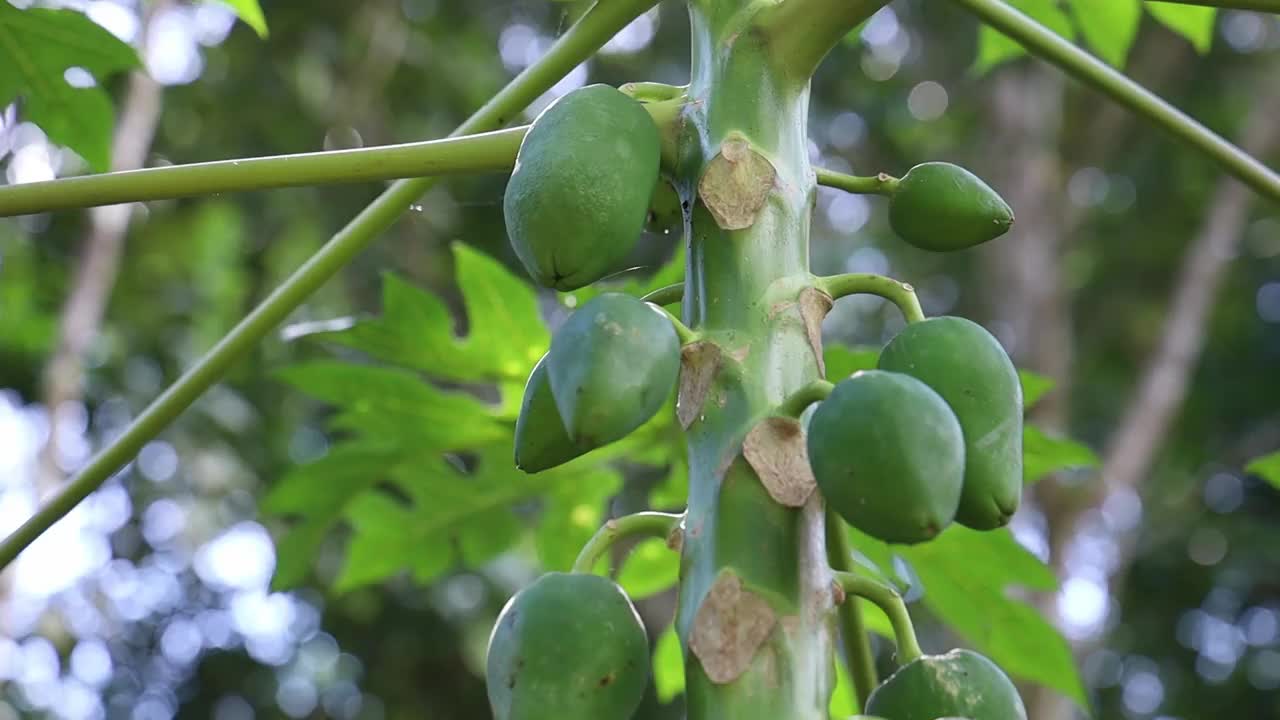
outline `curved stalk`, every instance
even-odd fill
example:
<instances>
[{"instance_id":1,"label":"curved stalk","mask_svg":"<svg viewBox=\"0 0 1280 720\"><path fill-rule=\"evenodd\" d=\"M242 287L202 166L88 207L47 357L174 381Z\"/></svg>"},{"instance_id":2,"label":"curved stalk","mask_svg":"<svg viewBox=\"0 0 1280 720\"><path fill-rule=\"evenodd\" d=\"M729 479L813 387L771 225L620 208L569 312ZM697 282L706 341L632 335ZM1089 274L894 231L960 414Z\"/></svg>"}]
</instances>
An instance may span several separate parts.
<instances>
[{"instance_id":1,"label":"curved stalk","mask_svg":"<svg viewBox=\"0 0 1280 720\"><path fill-rule=\"evenodd\" d=\"M423 142L333 151L205 162L90 175L0 187L0 217L5 217L58 210L287 187L341 183L351 183L456 174L510 171L528 126L486 133Z\"/></svg>"},{"instance_id":2,"label":"curved stalk","mask_svg":"<svg viewBox=\"0 0 1280 720\"><path fill-rule=\"evenodd\" d=\"M886 196L892 195L900 180L885 173L867 177L850 175L823 168L815 168L818 184L856 194L872 194Z\"/></svg>"},{"instance_id":3,"label":"curved stalk","mask_svg":"<svg viewBox=\"0 0 1280 720\"><path fill-rule=\"evenodd\" d=\"M836 571L834 574L837 582L847 594L867 599L877 605L887 616L893 628L898 649L899 662L904 665L917 659L923 655L915 633L913 624L902 597L893 589L871 579L850 572Z\"/></svg>"},{"instance_id":4,"label":"curved stalk","mask_svg":"<svg viewBox=\"0 0 1280 720\"><path fill-rule=\"evenodd\" d=\"M0 544L0 570L13 561L19 553L115 473L221 377L283 319L393 223L434 184L433 179L423 178L396 182L305 263L136 418L123 433L90 460L77 476ZM630 22L655 4L657 0L613 0L595 5L557 40L544 56L520 74L453 133L462 135L488 131L503 125L581 63Z\"/></svg>"},{"instance_id":5,"label":"curved stalk","mask_svg":"<svg viewBox=\"0 0 1280 720\"><path fill-rule=\"evenodd\" d=\"M661 306L673 305L682 302L684 291L684 284L680 283L663 287L642 296L641 300Z\"/></svg>"},{"instance_id":6,"label":"curved stalk","mask_svg":"<svg viewBox=\"0 0 1280 720\"><path fill-rule=\"evenodd\" d=\"M688 327L685 323L666 308L653 302L648 303L668 318L676 332L682 346L691 344L696 342L701 338L700 334Z\"/></svg>"},{"instance_id":7,"label":"curved stalk","mask_svg":"<svg viewBox=\"0 0 1280 720\"><path fill-rule=\"evenodd\" d=\"M782 403L778 405L775 411L777 415L798 419L810 405L825 400L834 389L835 385L829 381L820 379L812 381L791 394Z\"/></svg>"},{"instance_id":8,"label":"curved stalk","mask_svg":"<svg viewBox=\"0 0 1280 720\"><path fill-rule=\"evenodd\" d=\"M593 536L583 548L573 564L571 572L578 573L590 573L598 562L611 548L617 541L635 537L653 537L669 539L679 526L684 515L655 512L643 512L608 520Z\"/></svg>"},{"instance_id":9,"label":"curved stalk","mask_svg":"<svg viewBox=\"0 0 1280 720\"><path fill-rule=\"evenodd\" d=\"M777 4L760 22L771 44L774 62L781 71L795 78L809 79L823 58L847 35L887 4L889 0L789 0Z\"/></svg>"},{"instance_id":10,"label":"curved stalk","mask_svg":"<svg viewBox=\"0 0 1280 720\"><path fill-rule=\"evenodd\" d=\"M1218 135L1125 75L1000 0L951 0L987 24L1024 46L1031 53L1055 65L1079 81L1098 90L1218 162L1225 170L1265 197L1280 203L1280 175L1247 153Z\"/></svg>"},{"instance_id":11,"label":"curved stalk","mask_svg":"<svg viewBox=\"0 0 1280 720\"><path fill-rule=\"evenodd\" d=\"M852 273L821 278L818 286L835 300L854 294L872 294L880 296L894 303L902 312L908 323L914 323L924 320L925 316L913 286L884 276L861 273Z\"/></svg>"},{"instance_id":12,"label":"curved stalk","mask_svg":"<svg viewBox=\"0 0 1280 720\"><path fill-rule=\"evenodd\" d=\"M842 638L847 662L860 709L865 708L868 697L879 683L875 663L863 617L860 602L846 600L838 610ZM826 511L826 529L828 561L834 571L849 573L852 569L852 554L842 519L832 511Z\"/></svg>"}]
</instances>

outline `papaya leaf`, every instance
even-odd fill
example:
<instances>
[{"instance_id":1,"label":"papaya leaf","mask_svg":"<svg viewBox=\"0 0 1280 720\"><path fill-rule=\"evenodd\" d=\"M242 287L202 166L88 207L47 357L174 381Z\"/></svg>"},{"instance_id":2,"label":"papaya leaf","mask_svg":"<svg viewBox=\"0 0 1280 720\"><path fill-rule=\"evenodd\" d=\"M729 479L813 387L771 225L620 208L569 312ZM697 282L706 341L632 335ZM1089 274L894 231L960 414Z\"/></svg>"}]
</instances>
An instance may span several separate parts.
<instances>
[{"instance_id":1,"label":"papaya leaf","mask_svg":"<svg viewBox=\"0 0 1280 720\"><path fill-rule=\"evenodd\" d=\"M829 705L828 715L833 718L846 718L857 713L859 709L855 691L845 658L841 657L836 664L836 682Z\"/></svg>"},{"instance_id":2,"label":"papaya leaf","mask_svg":"<svg viewBox=\"0 0 1280 720\"><path fill-rule=\"evenodd\" d=\"M1024 428L1023 441L1024 483L1034 483L1048 475L1059 471L1094 468L1100 464L1099 458L1090 448L1076 441L1052 437L1036 426L1027 424Z\"/></svg>"},{"instance_id":3,"label":"papaya leaf","mask_svg":"<svg viewBox=\"0 0 1280 720\"><path fill-rule=\"evenodd\" d=\"M531 368L549 347L550 335L538 311L536 291L496 261L459 242L453 245L457 278L470 324L466 337L457 337L450 311L439 297L390 275L384 276L382 316L362 319L342 329L311 332L302 329L288 333L292 337L304 337L335 343L367 353L370 357L419 371L437 379L466 382L505 382L523 384Z\"/></svg>"},{"instance_id":4,"label":"papaya leaf","mask_svg":"<svg viewBox=\"0 0 1280 720\"><path fill-rule=\"evenodd\" d=\"M113 112L110 96L100 85L113 74L138 67L139 61L134 49L78 11L35 8L21 10L7 2L0 2L0 69L0 108L20 98L22 116L40 127L52 141L70 148L82 157L95 172L109 170ZM65 74L74 67L86 71L96 84L90 87L72 87Z\"/></svg>"},{"instance_id":5,"label":"papaya leaf","mask_svg":"<svg viewBox=\"0 0 1280 720\"><path fill-rule=\"evenodd\" d=\"M1053 688L1085 707L1084 691L1067 642L1032 605L1010 596L1017 587L1044 591L1056 589L1057 581L1051 570L1015 540L1010 531L977 532L954 524L934 541L897 549L920 579L925 607L975 647L1014 676Z\"/></svg>"},{"instance_id":6,"label":"papaya leaf","mask_svg":"<svg viewBox=\"0 0 1280 720\"><path fill-rule=\"evenodd\" d=\"M1205 6L1182 5L1159 2L1146 2L1146 9L1157 21L1172 31L1188 40L1198 53L1203 54L1208 52L1212 44L1215 23L1217 16L1217 8Z\"/></svg>"},{"instance_id":7,"label":"papaya leaf","mask_svg":"<svg viewBox=\"0 0 1280 720\"><path fill-rule=\"evenodd\" d=\"M668 590L677 583L679 575L679 554L670 549L664 539L650 538L637 543L624 560L617 581L633 599L640 600Z\"/></svg>"},{"instance_id":8,"label":"papaya leaf","mask_svg":"<svg viewBox=\"0 0 1280 720\"><path fill-rule=\"evenodd\" d=\"M230 7L243 22L250 27L263 39L269 35L266 20L258 0L221 0L222 3Z\"/></svg>"},{"instance_id":9,"label":"papaya leaf","mask_svg":"<svg viewBox=\"0 0 1280 720\"><path fill-rule=\"evenodd\" d=\"M826 366L826 375L833 383L848 377L859 370L870 370L875 368L879 355L879 348L858 347L856 348L836 343L828 343L824 348L824 359Z\"/></svg>"},{"instance_id":10,"label":"papaya leaf","mask_svg":"<svg viewBox=\"0 0 1280 720\"><path fill-rule=\"evenodd\" d=\"M1027 370L1018 370L1022 388L1024 409L1030 410L1046 395L1055 387L1056 383L1053 379Z\"/></svg>"},{"instance_id":11,"label":"papaya leaf","mask_svg":"<svg viewBox=\"0 0 1280 720\"><path fill-rule=\"evenodd\" d=\"M1280 491L1280 451L1255 459L1247 465L1246 472L1259 476Z\"/></svg>"},{"instance_id":12,"label":"papaya leaf","mask_svg":"<svg viewBox=\"0 0 1280 720\"><path fill-rule=\"evenodd\" d=\"M1129 51L1135 39L1142 15L1142 0L1070 0L1074 18L1090 48L1102 59L1116 67L1123 67Z\"/></svg>"},{"instance_id":13,"label":"papaya leaf","mask_svg":"<svg viewBox=\"0 0 1280 720\"><path fill-rule=\"evenodd\" d=\"M667 703L683 693L685 686L685 676L683 650L673 623L658 638L652 657L654 688L660 702Z\"/></svg>"},{"instance_id":14,"label":"papaya leaf","mask_svg":"<svg viewBox=\"0 0 1280 720\"><path fill-rule=\"evenodd\" d=\"M1025 55L1025 49L1014 41L988 26L984 25L980 28L977 57L973 69L974 73L980 75L1005 62ZM1069 16L1061 9L1056 0L1010 0L1010 4L1033 19L1067 39L1075 40L1075 28Z\"/></svg>"}]
</instances>

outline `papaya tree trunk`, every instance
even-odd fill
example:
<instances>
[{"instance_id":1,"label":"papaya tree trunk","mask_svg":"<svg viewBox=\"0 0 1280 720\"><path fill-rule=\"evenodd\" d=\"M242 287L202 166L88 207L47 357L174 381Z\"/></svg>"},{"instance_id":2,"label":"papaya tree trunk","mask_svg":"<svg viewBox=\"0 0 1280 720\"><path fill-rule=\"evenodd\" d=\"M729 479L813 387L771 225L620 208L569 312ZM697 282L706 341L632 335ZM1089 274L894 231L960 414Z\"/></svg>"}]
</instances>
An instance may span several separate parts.
<instances>
[{"instance_id":1,"label":"papaya tree trunk","mask_svg":"<svg viewBox=\"0 0 1280 720\"><path fill-rule=\"evenodd\" d=\"M825 555L823 505L815 492L798 508L776 502L742 453L746 433L790 393L822 376L820 324L831 304L809 272L809 231L817 183L808 156L807 120L809 74L778 60L778 44L768 28L782 4L732 0L691 1L692 73L676 180L685 207L688 261L683 309L685 322L701 331L703 340L684 349L678 414L687 431L690 474L689 504L684 530L677 628L686 655L688 720L825 720L833 683L834 582ZM871 13L884 3L848 3Z\"/></svg>"}]
</instances>

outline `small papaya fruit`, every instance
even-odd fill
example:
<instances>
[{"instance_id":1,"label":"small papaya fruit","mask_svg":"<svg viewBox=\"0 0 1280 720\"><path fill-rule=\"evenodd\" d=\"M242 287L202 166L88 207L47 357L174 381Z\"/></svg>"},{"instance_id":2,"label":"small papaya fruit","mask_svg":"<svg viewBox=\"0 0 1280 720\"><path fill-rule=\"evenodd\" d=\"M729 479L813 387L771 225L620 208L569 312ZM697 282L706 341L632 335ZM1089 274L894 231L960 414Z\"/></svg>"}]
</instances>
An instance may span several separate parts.
<instances>
[{"instance_id":1,"label":"small papaya fruit","mask_svg":"<svg viewBox=\"0 0 1280 720\"><path fill-rule=\"evenodd\" d=\"M984 720L1027 720L1025 707L1013 683L995 663L980 654L960 648L939 656L923 656L903 666L872 692L866 704L866 712L898 720L934 720L947 717L960 717Z\"/></svg>"},{"instance_id":2,"label":"small papaya fruit","mask_svg":"<svg viewBox=\"0 0 1280 720\"><path fill-rule=\"evenodd\" d=\"M566 431L552 392L546 368L548 354L544 355L532 370L525 387L522 404L515 427L515 463L517 468L531 474L552 468L568 462L594 449L588 444L571 440Z\"/></svg>"},{"instance_id":3,"label":"small papaya fruit","mask_svg":"<svg viewBox=\"0 0 1280 720\"><path fill-rule=\"evenodd\" d=\"M912 167L898 182L890 197L889 218L891 227L900 238L917 248L939 252L963 250L986 242L1005 234L1015 221L1013 211L1000 195L974 174L956 165L940 162L929 162Z\"/></svg>"},{"instance_id":4,"label":"small papaya fruit","mask_svg":"<svg viewBox=\"0 0 1280 720\"><path fill-rule=\"evenodd\" d=\"M680 369L680 341L669 319L660 310L632 296L618 293L604 293L581 305L553 335L547 366L552 393L569 438L577 443L598 447L623 438L655 415L665 402L674 388Z\"/></svg>"},{"instance_id":5,"label":"small papaya fruit","mask_svg":"<svg viewBox=\"0 0 1280 720\"><path fill-rule=\"evenodd\" d=\"M607 578L587 574L547 573L512 597L501 612L490 635L486 665L487 694L496 720L560 720L575 718L599 720L629 720L638 708L648 682L649 648L644 626L629 598L617 584Z\"/></svg>"},{"instance_id":6,"label":"small papaya fruit","mask_svg":"<svg viewBox=\"0 0 1280 720\"><path fill-rule=\"evenodd\" d=\"M1023 412L1022 389L1016 369L997 339L980 325L959 317L938 317L909 325L883 349L878 365L881 369L906 374L923 381L944 399L958 418L965 440L964 484L956 521L972 529L989 530L1006 525L1020 504L1023 484L1022 464Z\"/></svg>"},{"instance_id":7,"label":"small papaya fruit","mask_svg":"<svg viewBox=\"0 0 1280 720\"><path fill-rule=\"evenodd\" d=\"M664 180L657 183L650 205L645 228L652 232L662 232L679 231L683 229L684 214L682 201L678 193L671 183Z\"/></svg>"},{"instance_id":8,"label":"small papaya fruit","mask_svg":"<svg viewBox=\"0 0 1280 720\"><path fill-rule=\"evenodd\" d=\"M537 116L523 140L503 199L506 228L515 253L537 284L566 291L584 287L614 271L640 238L659 176L660 136L654 121L640 103L608 85L592 85L566 93Z\"/></svg>"},{"instance_id":9,"label":"small papaya fruit","mask_svg":"<svg viewBox=\"0 0 1280 720\"><path fill-rule=\"evenodd\" d=\"M885 542L912 544L932 539L953 521L963 484L964 446L960 424L943 399L923 382L907 375L880 370L860 371L837 384L828 398L818 405L809 424L807 447L815 479L829 506L854 527Z\"/></svg>"}]
</instances>

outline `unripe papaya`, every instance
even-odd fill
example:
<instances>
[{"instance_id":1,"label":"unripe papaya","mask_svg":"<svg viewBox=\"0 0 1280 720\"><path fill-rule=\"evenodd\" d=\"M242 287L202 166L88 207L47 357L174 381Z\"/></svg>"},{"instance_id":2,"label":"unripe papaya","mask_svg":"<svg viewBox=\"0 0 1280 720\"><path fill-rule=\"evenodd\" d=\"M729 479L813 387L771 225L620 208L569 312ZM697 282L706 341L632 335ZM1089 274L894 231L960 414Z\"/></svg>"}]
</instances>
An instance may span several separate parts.
<instances>
[{"instance_id":1,"label":"unripe papaya","mask_svg":"<svg viewBox=\"0 0 1280 720\"><path fill-rule=\"evenodd\" d=\"M923 381L944 399L958 418L965 440L964 486L956 519L960 524L983 531L1005 526L1020 505L1023 483L1022 463L1023 413L1022 389L1016 369L997 339L978 324L959 317L938 317L909 325L885 347L878 362L881 369L906 374Z\"/></svg>"},{"instance_id":2,"label":"unripe papaya","mask_svg":"<svg viewBox=\"0 0 1280 720\"><path fill-rule=\"evenodd\" d=\"M944 655L921 657L902 667L870 694L865 711L896 720L934 720L947 717L959 717L986 720L1027 720L1026 710L1014 685L997 665L982 655L968 650L954 650Z\"/></svg>"},{"instance_id":3,"label":"unripe papaya","mask_svg":"<svg viewBox=\"0 0 1280 720\"><path fill-rule=\"evenodd\" d=\"M610 579L588 574L547 573L511 598L500 614L489 639L486 675L488 697L496 720L629 720L639 705L648 682L649 650L646 633L640 618L625 592Z\"/></svg>"},{"instance_id":4,"label":"unripe papaya","mask_svg":"<svg viewBox=\"0 0 1280 720\"><path fill-rule=\"evenodd\" d=\"M889 210L890 225L897 235L911 245L926 250L941 252L961 250L981 244L1005 234L1013 224L1014 216L1012 209L992 188L971 172L950 163L932 162L914 166L898 182L890 197Z\"/></svg>"},{"instance_id":5,"label":"unripe papaya","mask_svg":"<svg viewBox=\"0 0 1280 720\"><path fill-rule=\"evenodd\" d=\"M594 85L574 90L555 101L535 119L523 141L504 198L504 212L508 236L517 255L536 283L566 291L586 286L615 270L640 238L659 175L660 141L658 129L648 112L637 101L606 85Z\"/></svg>"},{"instance_id":6,"label":"unripe papaya","mask_svg":"<svg viewBox=\"0 0 1280 720\"><path fill-rule=\"evenodd\" d=\"M532 474L564 464L595 448L585 442L575 442L569 438L553 396L546 368L548 355L544 355L534 367L526 384L522 404L515 428L515 463L517 468Z\"/></svg>"},{"instance_id":7,"label":"unripe papaya","mask_svg":"<svg viewBox=\"0 0 1280 720\"><path fill-rule=\"evenodd\" d=\"M910 544L930 540L943 530L954 518L963 483L964 447L962 432L955 415L940 396L921 381L899 373L875 370L859 372L839 383L814 412L808 429L807 446L814 477L829 506L854 527L885 542Z\"/></svg>"},{"instance_id":8,"label":"unripe papaya","mask_svg":"<svg viewBox=\"0 0 1280 720\"><path fill-rule=\"evenodd\" d=\"M598 447L623 438L655 415L665 402L674 388L680 368L680 341L669 318L656 308L632 296L618 293L604 293L583 304L554 334L547 362L551 389L568 437L581 445Z\"/></svg>"}]
</instances>

